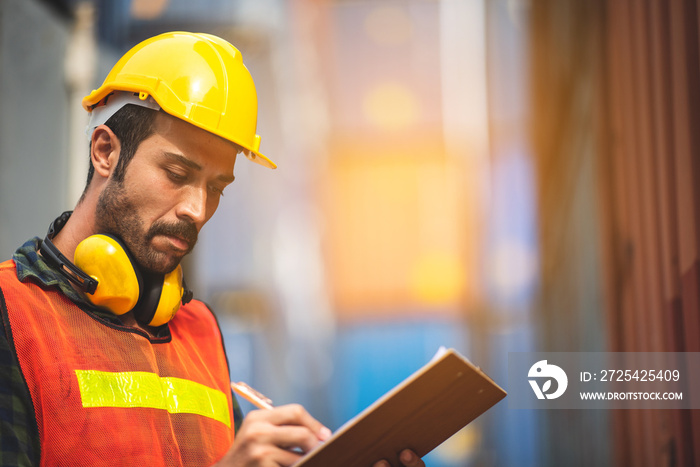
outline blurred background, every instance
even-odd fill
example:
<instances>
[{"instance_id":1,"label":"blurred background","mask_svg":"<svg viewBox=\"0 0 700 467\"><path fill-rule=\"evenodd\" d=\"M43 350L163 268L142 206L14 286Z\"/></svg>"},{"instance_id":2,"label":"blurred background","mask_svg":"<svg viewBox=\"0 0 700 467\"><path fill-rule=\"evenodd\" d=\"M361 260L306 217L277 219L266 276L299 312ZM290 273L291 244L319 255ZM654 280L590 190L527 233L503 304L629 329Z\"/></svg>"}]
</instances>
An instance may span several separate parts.
<instances>
[{"instance_id":1,"label":"blurred background","mask_svg":"<svg viewBox=\"0 0 700 467\"><path fill-rule=\"evenodd\" d=\"M548 351L700 351L700 13L696 0L219 0L1 0L0 5L0 254L7 259L28 237L44 235L49 223L61 212L72 208L82 191L87 170L86 115L79 100L99 85L120 55L144 38L173 29L209 32L226 38L241 51L258 89L260 149L280 166L274 171L240 160L235 179L185 266L190 287L216 311L224 332L233 380L245 380L280 404L298 401L330 428L337 428L429 360L441 344L458 349L507 390L507 352ZM667 466L700 465L700 414L696 411L508 410L507 398L431 453L426 460L431 467L483 466L640 465Z\"/></svg>"}]
</instances>

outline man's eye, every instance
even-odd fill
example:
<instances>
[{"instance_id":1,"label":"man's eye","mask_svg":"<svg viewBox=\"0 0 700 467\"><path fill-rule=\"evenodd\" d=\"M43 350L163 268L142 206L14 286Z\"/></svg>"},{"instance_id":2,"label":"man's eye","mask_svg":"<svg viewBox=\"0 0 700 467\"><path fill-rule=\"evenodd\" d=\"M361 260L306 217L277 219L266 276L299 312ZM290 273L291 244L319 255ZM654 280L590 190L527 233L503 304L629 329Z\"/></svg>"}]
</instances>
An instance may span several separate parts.
<instances>
[{"instance_id":1,"label":"man's eye","mask_svg":"<svg viewBox=\"0 0 700 467\"><path fill-rule=\"evenodd\" d=\"M214 193L219 196L224 196L224 194L223 189L221 189L215 186L210 186L209 189Z\"/></svg>"},{"instance_id":2,"label":"man's eye","mask_svg":"<svg viewBox=\"0 0 700 467\"><path fill-rule=\"evenodd\" d=\"M168 177L173 181L177 182L181 182L185 180L186 176L182 174L167 170Z\"/></svg>"}]
</instances>

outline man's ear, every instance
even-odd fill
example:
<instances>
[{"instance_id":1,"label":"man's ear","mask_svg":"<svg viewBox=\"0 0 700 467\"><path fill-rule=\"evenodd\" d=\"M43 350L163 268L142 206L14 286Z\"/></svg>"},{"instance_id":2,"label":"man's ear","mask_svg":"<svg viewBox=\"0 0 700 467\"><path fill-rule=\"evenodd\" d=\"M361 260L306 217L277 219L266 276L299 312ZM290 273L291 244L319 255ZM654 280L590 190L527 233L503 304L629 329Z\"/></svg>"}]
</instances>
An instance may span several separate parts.
<instances>
[{"instance_id":1,"label":"man's ear","mask_svg":"<svg viewBox=\"0 0 700 467\"><path fill-rule=\"evenodd\" d=\"M116 167L120 152L120 144L119 140L110 128L105 125L100 125L93 130L91 142L91 149L90 156L95 173L105 178L109 177Z\"/></svg>"}]
</instances>

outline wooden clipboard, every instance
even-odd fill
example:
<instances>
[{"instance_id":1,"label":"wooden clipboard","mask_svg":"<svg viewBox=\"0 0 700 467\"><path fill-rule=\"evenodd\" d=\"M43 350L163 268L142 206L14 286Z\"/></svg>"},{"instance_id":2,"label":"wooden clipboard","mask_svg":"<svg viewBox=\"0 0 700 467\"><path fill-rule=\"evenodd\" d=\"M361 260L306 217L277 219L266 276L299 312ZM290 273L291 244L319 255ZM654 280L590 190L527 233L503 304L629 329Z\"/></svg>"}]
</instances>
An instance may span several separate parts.
<instances>
[{"instance_id":1,"label":"wooden clipboard","mask_svg":"<svg viewBox=\"0 0 700 467\"><path fill-rule=\"evenodd\" d=\"M294 467L358 467L369 466L381 459L386 459L394 466L401 466L397 456L402 449L409 448L422 457L505 397L507 393L477 367L452 348L431 361L340 428L327 441L311 451L298 462Z\"/></svg>"}]
</instances>

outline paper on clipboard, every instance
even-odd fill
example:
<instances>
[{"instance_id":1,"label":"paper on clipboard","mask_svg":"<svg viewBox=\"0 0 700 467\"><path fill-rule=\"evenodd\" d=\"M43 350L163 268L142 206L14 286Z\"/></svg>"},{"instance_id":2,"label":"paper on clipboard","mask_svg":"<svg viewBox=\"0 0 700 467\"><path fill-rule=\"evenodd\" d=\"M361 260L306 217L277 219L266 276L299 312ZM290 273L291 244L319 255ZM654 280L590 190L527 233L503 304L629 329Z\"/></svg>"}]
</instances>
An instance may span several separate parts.
<instances>
[{"instance_id":1,"label":"paper on clipboard","mask_svg":"<svg viewBox=\"0 0 700 467\"><path fill-rule=\"evenodd\" d=\"M386 459L394 466L399 466L398 453L407 447L422 457L506 396L506 392L478 368L453 349L438 352L431 361L340 428L328 440L311 451L298 462L294 467L342 467L369 466L381 459Z\"/></svg>"}]
</instances>

